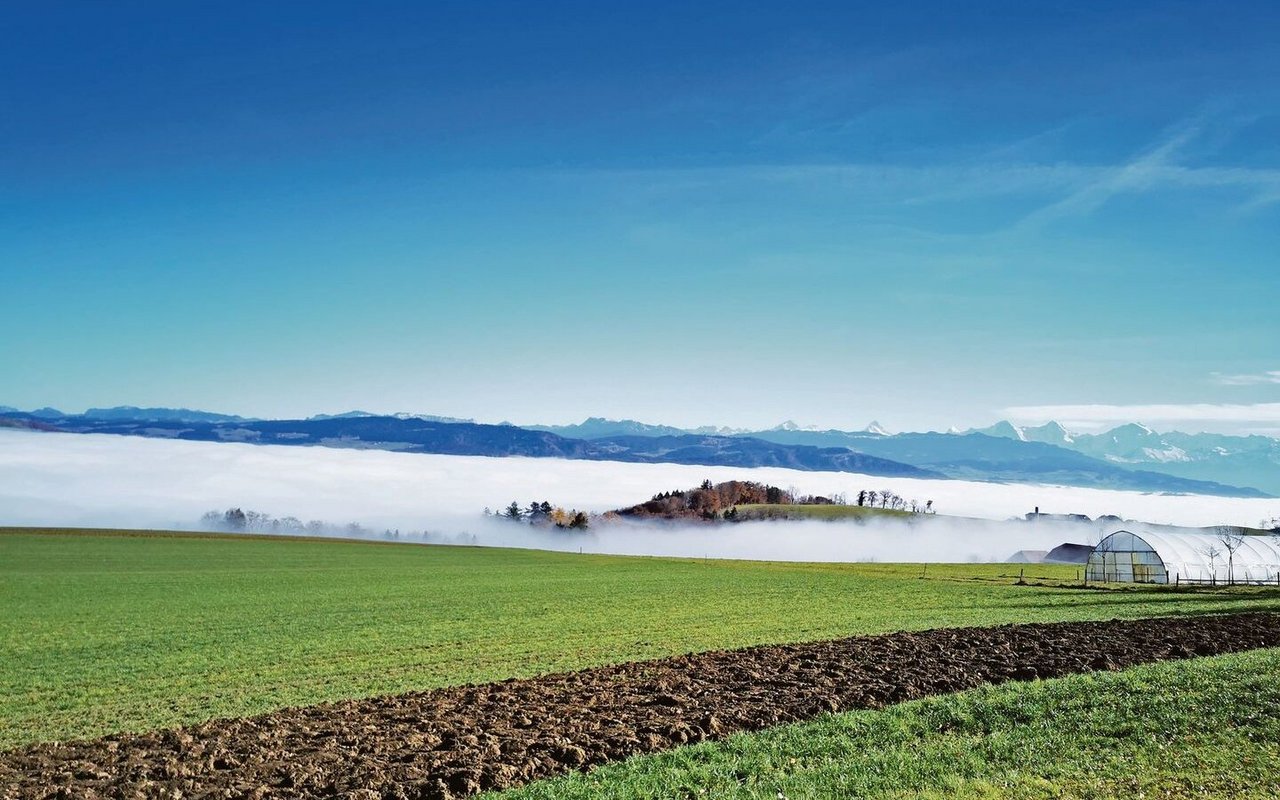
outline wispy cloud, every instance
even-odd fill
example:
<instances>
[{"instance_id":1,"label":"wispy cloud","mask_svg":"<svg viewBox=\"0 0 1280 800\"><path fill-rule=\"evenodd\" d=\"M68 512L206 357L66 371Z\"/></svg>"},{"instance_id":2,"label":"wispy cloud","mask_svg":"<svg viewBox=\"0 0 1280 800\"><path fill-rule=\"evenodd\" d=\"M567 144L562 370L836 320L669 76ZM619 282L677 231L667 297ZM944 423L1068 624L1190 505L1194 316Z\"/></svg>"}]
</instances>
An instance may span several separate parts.
<instances>
[{"instance_id":1,"label":"wispy cloud","mask_svg":"<svg viewBox=\"0 0 1280 800\"><path fill-rule=\"evenodd\" d=\"M1233 374L1213 373L1212 378L1215 383L1224 386L1252 386L1274 384L1280 384L1280 370L1272 370L1259 373L1243 374Z\"/></svg>"},{"instance_id":2,"label":"wispy cloud","mask_svg":"<svg viewBox=\"0 0 1280 800\"><path fill-rule=\"evenodd\" d=\"M1056 141L1082 120L1074 119L977 156L923 163L850 162L764 163L680 167L555 170L556 174L570 179L612 181L624 184L628 192L670 194L736 192L759 188L810 193L873 205L880 209L1023 196L1031 203L1044 203L997 233L1033 232L1058 221L1092 214L1117 196L1172 191L1232 190L1239 196L1227 213L1249 214L1280 203L1280 169L1244 166L1195 166L1187 163L1192 144L1198 153L1216 150L1237 131L1257 118L1227 112L1216 106L1171 126L1135 156L1121 163L1105 164L1036 159L1033 145L1043 140Z\"/></svg>"},{"instance_id":3,"label":"wispy cloud","mask_svg":"<svg viewBox=\"0 0 1280 800\"><path fill-rule=\"evenodd\" d=\"M1036 229L1062 218L1087 215L1100 207L1113 197L1124 192L1142 191L1148 189L1169 172L1173 157L1203 130L1203 122L1196 120L1180 125L1130 162L1108 170L1098 179L1060 200L1030 213L1014 227L1018 230Z\"/></svg>"},{"instance_id":4,"label":"wispy cloud","mask_svg":"<svg viewBox=\"0 0 1280 800\"><path fill-rule=\"evenodd\" d=\"M1261 191L1250 200L1240 206L1236 211L1242 214L1246 214L1251 213L1265 207L1276 204L1280 204L1280 174L1269 191Z\"/></svg>"},{"instance_id":5,"label":"wispy cloud","mask_svg":"<svg viewBox=\"0 0 1280 800\"><path fill-rule=\"evenodd\" d=\"M1280 169L1232 167L1194 167L1171 163L1166 159L1176 143L1171 141L1164 148L1122 166L1063 163L1046 164L995 162L975 164L907 165L847 163L756 164L688 168L556 170L561 177L576 180L611 180L662 193L734 189L753 184L810 190L816 188L864 197L888 204L919 204L1027 194L1069 193L1066 197L1029 214L1016 225L1020 229L1038 228L1057 219L1090 213L1118 194L1167 190L1236 189L1248 197L1241 208L1252 211L1280 202Z\"/></svg>"}]
</instances>

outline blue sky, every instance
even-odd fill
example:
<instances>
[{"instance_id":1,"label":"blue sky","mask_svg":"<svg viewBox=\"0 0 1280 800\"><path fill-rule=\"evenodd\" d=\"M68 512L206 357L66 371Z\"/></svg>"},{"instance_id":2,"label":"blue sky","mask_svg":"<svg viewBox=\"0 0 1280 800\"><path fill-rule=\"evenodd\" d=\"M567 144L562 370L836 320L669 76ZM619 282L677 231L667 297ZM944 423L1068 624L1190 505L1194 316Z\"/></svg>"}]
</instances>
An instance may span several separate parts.
<instances>
[{"instance_id":1,"label":"blue sky","mask_svg":"<svg viewBox=\"0 0 1280 800\"><path fill-rule=\"evenodd\" d=\"M685 424L771 425L785 418L838 427L942 428L1064 414L1083 424L1128 417L1184 428L1280 431L1280 50L1273 45L1280 9L1268 3L781 4L52 2L9 6L0 39L0 403L19 406L180 405L271 417L358 408L560 423L592 414Z\"/></svg>"}]
</instances>

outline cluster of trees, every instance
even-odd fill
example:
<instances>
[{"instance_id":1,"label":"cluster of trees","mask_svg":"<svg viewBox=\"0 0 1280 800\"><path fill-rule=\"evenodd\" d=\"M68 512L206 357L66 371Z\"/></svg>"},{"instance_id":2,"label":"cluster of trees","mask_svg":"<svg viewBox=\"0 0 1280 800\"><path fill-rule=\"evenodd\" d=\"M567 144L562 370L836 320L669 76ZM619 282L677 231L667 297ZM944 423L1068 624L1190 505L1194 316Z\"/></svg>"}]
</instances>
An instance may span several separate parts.
<instances>
[{"instance_id":1,"label":"cluster of trees","mask_svg":"<svg viewBox=\"0 0 1280 800\"><path fill-rule=\"evenodd\" d=\"M653 495L648 501L605 514L604 518L618 517L675 519L738 520L737 507L751 505L849 505L849 500L844 493L833 493L828 496L803 494L793 487L786 488L753 481L734 480L716 483L708 479L695 488L663 491ZM576 510L566 510L545 500L531 502L525 507L515 500L499 511L484 510L485 516L495 516L506 520L567 529L585 529L597 518ZM909 510L913 513L934 513L933 501L907 500L888 490L877 491L863 490L857 496L856 505L898 510Z\"/></svg>"},{"instance_id":2,"label":"cluster of trees","mask_svg":"<svg viewBox=\"0 0 1280 800\"><path fill-rule=\"evenodd\" d=\"M340 524L317 520L303 521L298 518L290 516L278 518L266 513L234 507L223 511L211 510L200 517L199 530L288 535L324 536L367 539L380 538L388 540L448 544L474 544L478 541L472 533L449 534L428 530L403 532L399 529L386 529L380 532L355 522Z\"/></svg>"},{"instance_id":3,"label":"cluster of trees","mask_svg":"<svg viewBox=\"0 0 1280 800\"><path fill-rule=\"evenodd\" d=\"M874 490L861 490L857 495L856 504L861 507L879 508L928 514L935 513L932 500L921 502L914 499L908 500L890 490L886 489L878 492Z\"/></svg>"},{"instance_id":4,"label":"cluster of trees","mask_svg":"<svg viewBox=\"0 0 1280 800\"><path fill-rule=\"evenodd\" d=\"M305 522L298 518L290 516L278 518L266 513L234 507L224 511L214 510L205 513L200 520L202 529L218 531L267 533L290 535L349 535L363 538L373 534L372 530L353 522L344 525L315 520Z\"/></svg>"},{"instance_id":5,"label":"cluster of trees","mask_svg":"<svg viewBox=\"0 0 1280 800\"><path fill-rule=\"evenodd\" d=\"M790 504L799 502L795 492L775 486L749 481L730 481L714 484L708 479L696 488L671 490L656 494L649 501L618 511L618 515L636 517L689 518L717 519L736 505L751 504Z\"/></svg>"},{"instance_id":6,"label":"cluster of trees","mask_svg":"<svg viewBox=\"0 0 1280 800\"><path fill-rule=\"evenodd\" d=\"M590 524L590 518L587 513L573 509L567 510L553 505L548 501L532 501L527 507L521 507L517 501L513 501L506 507L495 514L487 508L483 511L486 516L494 516L514 522L524 521L536 526L553 526L560 529L577 530L586 530Z\"/></svg>"},{"instance_id":7,"label":"cluster of trees","mask_svg":"<svg viewBox=\"0 0 1280 800\"><path fill-rule=\"evenodd\" d=\"M621 516L640 517L659 517L669 519L689 518L733 520L737 518L737 507L745 505L848 505L848 499L843 493L833 493L829 496L802 494L793 487L785 489L777 486L751 481L727 481L713 484L709 479L693 489L678 489L655 494L649 501L615 512ZM867 499L863 492L863 502Z\"/></svg>"}]
</instances>

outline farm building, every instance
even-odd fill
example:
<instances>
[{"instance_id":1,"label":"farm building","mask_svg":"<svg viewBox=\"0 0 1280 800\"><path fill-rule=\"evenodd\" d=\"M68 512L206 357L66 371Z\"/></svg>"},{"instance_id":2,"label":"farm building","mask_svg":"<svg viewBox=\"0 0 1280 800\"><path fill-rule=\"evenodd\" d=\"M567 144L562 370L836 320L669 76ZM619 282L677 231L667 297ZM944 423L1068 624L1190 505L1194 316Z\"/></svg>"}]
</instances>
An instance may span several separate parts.
<instances>
[{"instance_id":1,"label":"farm building","mask_svg":"<svg viewBox=\"0 0 1280 800\"><path fill-rule=\"evenodd\" d=\"M1102 539L1089 554L1086 569L1087 580L1104 582L1167 583L1280 583L1280 538L1268 536L1243 536L1228 542L1213 534L1117 531Z\"/></svg>"},{"instance_id":2,"label":"farm building","mask_svg":"<svg viewBox=\"0 0 1280 800\"><path fill-rule=\"evenodd\" d=\"M1093 550L1092 546L1085 544L1063 543L1048 551L1042 550L1019 550L1007 559L1005 563L1043 563L1066 564L1085 564Z\"/></svg>"},{"instance_id":3,"label":"farm building","mask_svg":"<svg viewBox=\"0 0 1280 800\"><path fill-rule=\"evenodd\" d=\"M1087 563L1089 556L1094 549L1088 544L1064 543L1055 547L1046 554L1043 560L1049 563L1065 563L1082 564Z\"/></svg>"}]
</instances>

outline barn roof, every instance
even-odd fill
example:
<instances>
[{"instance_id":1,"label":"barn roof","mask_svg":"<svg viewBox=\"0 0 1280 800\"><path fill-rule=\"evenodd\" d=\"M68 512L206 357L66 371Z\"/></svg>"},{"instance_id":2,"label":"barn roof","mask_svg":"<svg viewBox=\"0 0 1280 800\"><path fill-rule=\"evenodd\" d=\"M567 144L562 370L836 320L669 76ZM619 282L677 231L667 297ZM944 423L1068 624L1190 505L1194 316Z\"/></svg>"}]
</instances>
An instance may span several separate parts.
<instances>
[{"instance_id":1,"label":"barn roof","mask_svg":"<svg viewBox=\"0 0 1280 800\"><path fill-rule=\"evenodd\" d=\"M1067 563L1085 563L1094 548L1087 544L1064 543L1055 547L1046 554L1044 560L1048 562Z\"/></svg>"}]
</instances>

